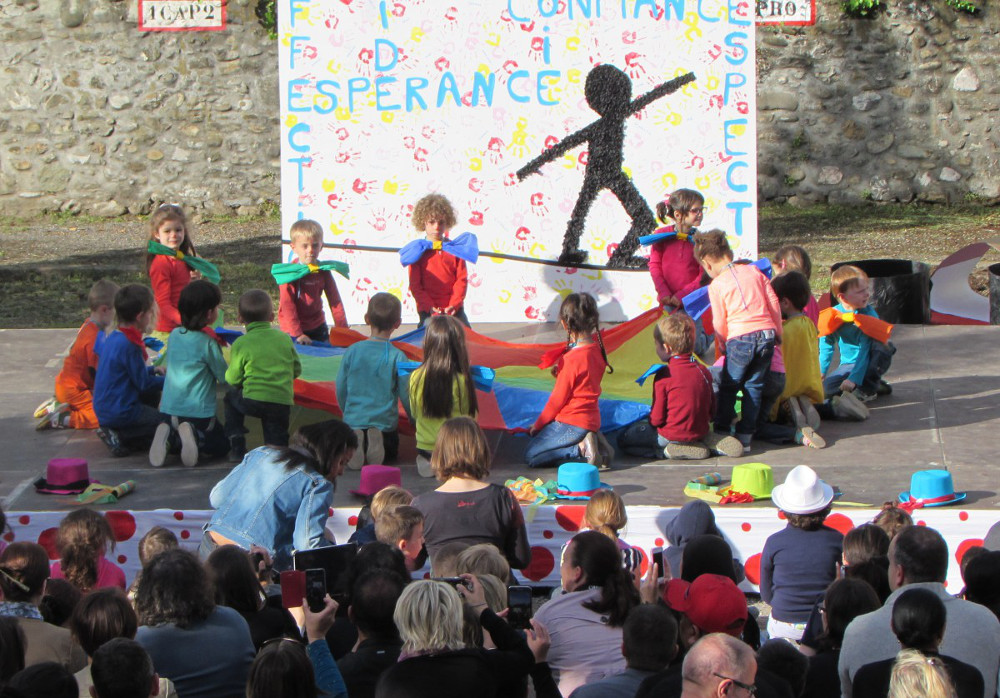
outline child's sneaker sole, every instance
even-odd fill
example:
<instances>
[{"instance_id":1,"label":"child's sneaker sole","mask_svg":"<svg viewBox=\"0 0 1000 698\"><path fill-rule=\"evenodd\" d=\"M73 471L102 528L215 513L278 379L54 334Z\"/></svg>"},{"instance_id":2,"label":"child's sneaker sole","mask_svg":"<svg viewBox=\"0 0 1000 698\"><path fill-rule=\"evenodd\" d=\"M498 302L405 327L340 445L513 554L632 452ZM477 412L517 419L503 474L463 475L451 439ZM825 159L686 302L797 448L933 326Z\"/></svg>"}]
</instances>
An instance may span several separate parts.
<instances>
[{"instance_id":1,"label":"child's sneaker sole","mask_svg":"<svg viewBox=\"0 0 1000 698\"><path fill-rule=\"evenodd\" d=\"M434 473L429 459L419 454L417 456L416 462L418 473L421 477L427 478L434 477Z\"/></svg>"},{"instance_id":2,"label":"child's sneaker sole","mask_svg":"<svg viewBox=\"0 0 1000 698\"><path fill-rule=\"evenodd\" d=\"M594 432L588 432L580 444L580 452L582 457L591 465L599 466L601 461L600 453L596 435Z\"/></svg>"},{"instance_id":3,"label":"child's sneaker sole","mask_svg":"<svg viewBox=\"0 0 1000 698\"><path fill-rule=\"evenodd\" d=\"M161 467L165 464L168 451L171 428L169 424L165 423L160 423L155 432L149 452L149 462L152 467Z\"/></svg>"},{"instance_id":4,"label":"child's sneaker sole","mask_svg":"<svg viewBox=\"0 0 1000 698\"><path fill-rule=\"evenodd\" d=\"M797 399L805 416L806 424L814 430L814 431L819 429L821 424L821 417L809 398L804 396L799 396Z\"/></svg>"},{"instance_id":5,"label":"child's sneaker sole","mask_svg":"<svg viewBox=\"0 0 1000 698\"><path fill-rule=\"evenodd\" d=\"M673 460L702 460L710 457L711 453L707 447L698 443L692 443L670 442L664 449L667 456Z\"/></svg>"},{"instance_id":6,"label":"child's sneaker sole","mask_svg":"<svg viewBox=\"0 0 1000 698\"><path fill-rule=\"evenodd\" d=\"M801 404L797 396L793 396L788 399L787 403L791 414L792 422L797 429L800 429L808 424L806 416L802 409Z\"/></svg>"},{"instance_id":7,"label":"child's sneaker sole","mask_svg":"<svg viewBox=\"0 0 1000 698\"><path fill-rule=\"evenodd\" d=\"M712 453L723 456L735 458L744 455L744 448L742 443L736 438L732 436L719 434L711 431L704 439L704 441Z\"/></svg>"},{"instance_id":8,"label":"child's sneaker sole","mask_svg":"<svg viewBox=\"0 0 1000 698\"><path fill-rule=\"evenodd\" d=\"M830 401L834 412L839 418L857 421L865 421L869 416L869 409L851 393L847 392L835 397Z\"/></svg>"},{"instance_id":9,"label":"child's sneaker sole","mask_svg":"<svg viewBox=\"0 0 1000 698\"><path fill-rule=\"evenodd\" d=\"M181 444L181 449L180 456L182 464L187 467L193 467L197 465L199 456L197 437L193 425L188 422L181 422L177 429Z\"/></svg>"},{"instance_id":10,"label":"child's sneaker sole","mask_svg":"<svg viewBox=\"0 0 1000 698\"><path fill-rule=\"evenodd\" d=\"M365 462L368 464L383 464L385 459L385 453L382 432L377 428L371 427L366 430L367 444L365 450Z\"/></svg>"},{"instance_id":11,"label":"child's sneaker sole","mask_svg":"<svg viewBox=\"0 0 1000 698\"><path fill-rule=\"evenodd\" d=\"M596 432L596 437L598 449L598 453L601 461L598 467L600 471L607 471L612 469L612 462L614 455L614 449L602 432Z\"/></svg>"},{"instance_id":12,"label":"child's sneaker sole","mask_svg":"<svg viewBox=\"0 0 1000 698\"><path fill-rule=\"evenodd\" d=\"M826 444L825 440L812 428L808 426L804 426L801 430L802 445L816 449L821 449L825 448Z\"/></svg>"},{"instance_id":13,"label":"child's sneaker sole","mask_svg":"<svg viewBox=\"0 0 1000 698\"><path fill-rule=\"evenodd\" d=\"M355 429L353 432L358 442L358 446L345 466L350 470L359 471L364 464L365 459L364 438L364 430Z\"/></svg>"},{"instance_id":14,"label":"child's sneaker sole","mask_svg":"<svg viewBox=\"0 0 1000 698\"><path fill-rule=\"evenodd\" d=\"M121 457L128 456L131 452L121 442L119 436L113 429L100 427L96 430L96 434L109 449L114 457Z\"/></svg>"}]
</instances>

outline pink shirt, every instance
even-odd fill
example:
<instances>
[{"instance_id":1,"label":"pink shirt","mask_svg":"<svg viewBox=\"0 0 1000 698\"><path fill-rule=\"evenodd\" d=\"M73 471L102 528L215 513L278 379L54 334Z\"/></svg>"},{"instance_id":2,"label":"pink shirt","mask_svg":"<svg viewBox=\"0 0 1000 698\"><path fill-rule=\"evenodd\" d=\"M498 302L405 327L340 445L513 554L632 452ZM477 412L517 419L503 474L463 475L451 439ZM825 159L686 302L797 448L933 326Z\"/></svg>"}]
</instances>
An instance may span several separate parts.
<instances>
[{"instance_id":1,"label":"pink shirt","mask_svg":"<svg viewBox=\"0 0 1000 698\"><path fill-rule=\"evenodd\" d=\"M819 307L816 298L811 293L808 302L802 312L818 327Z\"/></svg>"},{"instance_id":2,"label":"pink shirt","mask_svg":"<svg viewBox=\"0 0 1000 698\"><path fill-rule=\"evenodd\" d=\"M127 589L125 575L122 569L113 563L109 562L103 555L98 560L97 579L92 589L116 586L123 590ZM61 563L58 561L52 564L51 573L51 577L58 579L66 579L61 569Z\"/></svg>"},{"instance_id":3,"label":"pink shirt","mask_svg":"<svg viewBox=\"0 0 1000 698\"><path fill-rule=\"evenodd\" d=\"M657 294L658 299L661 303L674 296L679 300L700 286L702 270L693 253L694 249L693 244L688 240L670 238L654 243L651 247L649 262L649 268Z\"/></svg>"},{"instance_id":4,"label":"pink shirt","mask_svg":"<svg viewBox=\"0 0 1000 698\"><path fill-rule=\"evenodd\" d=\"M779 302L766 276L753 265L730 263L709 285L709 297L711 304L717 344L723 344L729 339L764 330L774 330L777 336L781 336L782 322Z\"/></svg>"}]
</instances>

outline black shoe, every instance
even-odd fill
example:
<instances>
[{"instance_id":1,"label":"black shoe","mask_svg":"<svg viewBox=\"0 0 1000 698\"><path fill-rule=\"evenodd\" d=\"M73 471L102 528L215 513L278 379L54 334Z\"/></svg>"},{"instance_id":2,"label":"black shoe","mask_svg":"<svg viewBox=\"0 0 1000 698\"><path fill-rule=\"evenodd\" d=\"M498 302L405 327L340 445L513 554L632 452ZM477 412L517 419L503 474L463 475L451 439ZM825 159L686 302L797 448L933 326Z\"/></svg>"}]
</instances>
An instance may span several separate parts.
<instances>
[{"instance_id":1,"label":"black shoe","mask_svg":"<svg viewBox=\"0 0 1000 698\"><path fill-rule=\"evenodd\" d=\"M234 463L242 462L246 454L246 444L245 437L241 436L235 436L230 438L231 449L228 454L228 461Z\"/></svg>"},{"instance_id":2,"label":"black shoe","mask_svg":"<svg viewBox=\"0 0 1000 698\"><path fill-rule=\"evenodd\" d=\"M876 395L881 396L891 395L893 391L892 386L884 380L880 380L878 385L876 388Z\"/></svg>"},{"instance_id":3,"label":"black shoe","mask_svg":"<svg viewBox=\"0 0 1000 698\"><path fill-rule=\"evenodd\" d=\"M105 428L101 427L96 430L97 435L108 448L114 457L122 457L127 456L131 453L121 442L120 438L117 432L110 428Z\"/></svg>"}]
</instances>

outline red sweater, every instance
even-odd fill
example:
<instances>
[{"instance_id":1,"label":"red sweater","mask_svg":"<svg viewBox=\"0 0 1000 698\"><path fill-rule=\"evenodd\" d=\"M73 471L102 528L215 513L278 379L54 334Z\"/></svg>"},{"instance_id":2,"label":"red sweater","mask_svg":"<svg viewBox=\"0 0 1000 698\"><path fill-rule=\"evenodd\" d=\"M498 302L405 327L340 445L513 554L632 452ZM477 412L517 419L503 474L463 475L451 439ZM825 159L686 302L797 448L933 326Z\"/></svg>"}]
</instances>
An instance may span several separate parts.
<instances>
[{"instance_id":1,"label":"red sweater","mask_svg":"<svg viewBox=\"0 0 1000 698\"><path fill-rule=\"evenodd\" d=\"M327 270L309 274L296 281L279 286L279 324L282 331L296 338L325 324L325 316L322 299L325 292L336 327L348 327L345 311L332 272Z\"/></svg>"},{"instance_id":2,"label":"red sweater","mask_svg":"<svg viewBox=\"0 0 1000 698\"><path fill-rule=\"evenodd\" d=\"M672 356L666 367L660 369L655 376L650 422L664 438L670 441L688 442L702 440L707 434L714 414L715 402L711 376L708 370L692 358L690 354Z\"/></svg>"},{"instance_id":3,"label":"red sweater","mask_svg":"<svg viewBox=\"0 0 1000 698\"><path fill-rule=\"evenodd\" d=\"M675 237L652 244L650 253L649 268L660 303L674 295L679 300L700 286L702 270L693 253L695 248L689 240L680 240Z\"/></svg>"},{"instance_id":4,"label":"red sweater","mask_svg":"<svg viewBox=\"0 0 1000 698\"><path fill-rule=\"evenodd\" d=\"M149 270L149 275L156 302L159 308L159 314L156 326L156 331L168 333L181 324L181 320L178 309L178 303L181 292L191 281L191 270L183 261L164 255L154 255Z\"/></svg>"},{"instance_id":5,"label":"red sweater","mask_svg":"<svg viewBox=\"0 0 1000 698\"><path fill-rule=\"evenodd\" d=\"M409 266L409 274L410 290L416 302L418 311L430 313L434 307L444 308L452 306L459 310L463 307L468 283L466 261L442 250L427 250L417 262Z\"/></svg>"},{"instance_id":6,"label":"red sweater","mask_svg":"<svg viewBox=\"0 0 1000 698\"><path fill-rule=\"evenodd\" d=\"M607 367L599 345L595 343L575 347L566 353L558 362L558 372L554 388L543 411L536 421L533 428L537 430L554 421L579 427L591 431L600 430L601 422L598 401L601 394L601 383Z\"/></svg>"}]
</instances>

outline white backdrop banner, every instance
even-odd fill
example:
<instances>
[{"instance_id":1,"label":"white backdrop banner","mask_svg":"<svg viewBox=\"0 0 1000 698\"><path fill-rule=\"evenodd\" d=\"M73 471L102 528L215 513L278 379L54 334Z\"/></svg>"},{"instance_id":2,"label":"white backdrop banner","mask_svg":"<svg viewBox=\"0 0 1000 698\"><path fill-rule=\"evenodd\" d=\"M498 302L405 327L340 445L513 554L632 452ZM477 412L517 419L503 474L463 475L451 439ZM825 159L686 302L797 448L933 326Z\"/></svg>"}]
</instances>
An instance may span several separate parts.
<instances>
[{"instance_id":1,"label":"white backdrop banner","mask_svg":"<svg viewBox=\"0 0 1000 698\"><path fill-rule=\"evenodd\" d=\"M212 511L155 510L151 511L106 511L117 541L116 549L107 558L123 567L130 583L139 567L137 548L139 540L155 524L173 531L184 548L195 551L201 539L202 527L210 518ZM524 508L532 550L532 564L523 574L526 583L553 586L559 585L559 559L561 548L580 528L585 505L547 506ZM959 560L969 546L978 545L998 517L996 512L965 510L953 506L914 511L914 521L938 530L945 538L950 552L947 582L949 590L956 594L962 587ZM785 526L774 508L738 508L714 508L717 524L733 548L735 555L745 563L748 581L741 584L745 590L754 590L761 550L767 537ZM622 537L630 544L641 549L644 555L644 570L649 551L656 546L665 546L665 526L680 509L636 506L627 508L629 523ZM7 514L10 530L4 536L5 540L38 542L48 549L51 559L58 559L56 544L57 527L66 512L12 512ZM357 509L338 508L333 510L326 526L332 538L345 543L355 529ZM866 509L838 509L827 519L827 524L845 533L855 526L871 521L878 512Z\"/></svg>"},{"instance_id":2,"label":"white backdrop banner","mask_svg":"<svg viewBox=\"0 0 1000 698\"><path fill-rule=\"evenodd\" d=\"M738 256L755 256L757 240L754 8L745 0L466 0L452 4L434 0L287 0L279 11L282 216L285 243L290 225L299 218L317 219L325 229L324 259L340 259L351 264L351 281L338 279L350 322L360 323L370 295L385 290L404 298L404 319L415 319L415 306L395 250L419 236L409 221L413 204L430 191L450 198L459 219L452 233L475 232L484 257L471 269L466 309L472 321L552 320L562 297L575 290L597 295L604 321L625 320L657 302L648 272L631 269L641 263L637 237L655 229L655 204L678 186L702 191L709 209L701 229L719 227L728 232ZM282 260L291 261L291 250L285 244Z\"/></svg>"}]
</instances>

